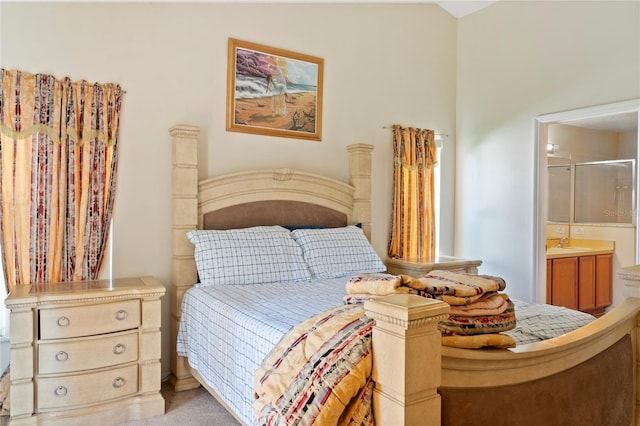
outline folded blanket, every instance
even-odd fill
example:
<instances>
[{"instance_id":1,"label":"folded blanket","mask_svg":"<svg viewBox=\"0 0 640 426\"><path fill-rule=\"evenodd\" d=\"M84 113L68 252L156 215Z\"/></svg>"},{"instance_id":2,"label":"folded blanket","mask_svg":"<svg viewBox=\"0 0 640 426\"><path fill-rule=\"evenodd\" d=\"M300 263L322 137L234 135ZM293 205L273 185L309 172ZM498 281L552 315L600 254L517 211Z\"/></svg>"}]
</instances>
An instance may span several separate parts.
<instances>
[{"instance_id":1,"label":"folded blanket","mask_svg":"<svg viewBox=\"0 0 640 426\"><path fill-rule=\"evenodd\" d=\"M424 291L415 290L407 287L400 287L400 289L408 288L407 292L401 291L384 294L370 294L366 293L350 294L343 297L343 303L347 304L354 303L363 303L367 300L375 299L376 298L398 293L412 294L427 298L441 300L450 305L470 305L479 300L483 295L479 295L472 297L460 297L443 295L441 296L435 296Z\"/></svg>"},{"instance_id":2,"label":"folded blanket","mask_svg":"<svg viewBox=\"0 0 640 426\"><path fill-rule=\"evenodd\" d=\"M418 278L411 277L407 275L401 275L402 283L405 285L415 289L425 291L436 296L444 295L460 297L471 297L490 292L500 291L506 289L506 282L501 278L488 275L478 275L439 270L435 270L422 277Z\"/></svg>"},{"instance_id":3,"label":"folded blanket","mask_svg":"<svg viewBox=\"0 0 640 426\"><path fill-rule=\"evenodd\" d=\"M446 335L474 335L496 333L507 331L515 328L516 322L515 311L513 303L507 299L507 308L504 312L497 314L474 316L449 314L447 319L441 321L438 326L441 332Z\"/></svg>"},{"instance_id":4,"label":"folded blanket","mask_svg":"<svg viewBox=\"0 0 640 426\"><path fill-rule=\"evenodd\" d=\"M465 336L454 335L450 336L442 335L442 345L452 347L468 349L491 348L511 348L516 346L516 342L513 337L503 334L483 334L485 335Z\"/></svg>"},{"instance_id":5,"label":"folded blanket","mask_svg":"<svg viewBox=\"0 0 640 426\"><path fill-rule=\"evenodd\" d=\"M382 273L376 273L372 274L363 274L357 275L348 280L346 287L347 294L366 294L383 296L400 293L409 293L410 287L402 286L402 282L399 276Z\"/></svg>"},{"instance_id":6,"label":"folded blanket","mask_svg":"<svg viewBox=\"0 0 640 426\"><path fill-rule=\"evenodd\" d=\"M415 278L405 275L398 276L387 274L361 274L350 279L346 284L347 294L343 299L344 304L358 304L375 298L398 293L414 294L424 297L442 300L450 305L451 309L446 319L439 323L439 329L444 337L449 337L447 345L466 348L491 347L511 347L516 342L508 336L497 334L515 328L516 322L514 306L506 294L497 292L506 288L506 283L502 278L486 275L474 275L442 271L432 271L422 278ZM495 335L500 337L468 339L454 339L458 337L467 337Z\"/></svg>"},{"instance_id":7,"label":"folded blanket","mask_svg":"<svg viewBox=\"0 0 640 426\"><path fill-rule=\"evenodd\" d=\"M462 297L445 295L434 295L424 290L415 290L415 293L410 291L410 294L416 294L423 297L432 298L440 300L452 306L463 306L472 304L480 300L483 295L481 294L473 296L466 297Z\"/></svg>"},{"instance_id":8,"label":"folded blanket","mask_svg":"<svg viewBox=\"0 0 640 426\"><path fill-rule=\"evenodd\" d=\"M467 305L457 306L451 306L450 313L451 315L464 316L478 316L497 315L506 311L509 305L508 295L501 293L488 293L481 296L480 299L473 303Z\"/></svg>"}]
</instances>

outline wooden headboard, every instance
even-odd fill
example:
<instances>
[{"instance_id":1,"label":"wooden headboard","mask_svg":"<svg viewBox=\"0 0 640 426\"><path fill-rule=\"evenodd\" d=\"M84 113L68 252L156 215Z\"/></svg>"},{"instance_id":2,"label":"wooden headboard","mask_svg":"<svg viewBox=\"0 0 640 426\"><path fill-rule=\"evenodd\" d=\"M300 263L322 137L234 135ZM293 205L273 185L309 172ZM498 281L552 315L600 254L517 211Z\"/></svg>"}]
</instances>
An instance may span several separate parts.
<instances>
[{"instance_id":1,"label":"wooden headboard","mask_svg":"<svg viewBox=\"0 0 640 426\"><path fill-rule=\"evenodd\" d=\"M218 229L218 230L243 228L262 225L263 226L278 225L301 226L313 225L328 228L343 227L349 224L348 215L330 208L306 202L279 200L264 200L245 203L227 207L204 214L202 218L202 229Z\"/></svg>"},{"instance_id":2,"label":"wooden headboard","mask_svg":"<svg viewBox=\"0 0 640 426\"><path fill-rule=\"evenodd\" d=\"M365 235L370 239L371 219L371 153L374 146L363 143L348 145L349 183L344 182L318 175L284 168L241 172L214 177L199 182L197 150L199 127L187 125L175 125L168 130L172 140L172 256L171 323L172 352L170 381L176 391L197 387L200 383L192 377L185 359L175 354L175 344L181 313L182 296L197 280L193 246L186 237L187 232L194 229L226 229L262 225L283 225L302 226L317 225L334 227L361 222Z\"/></svg>"}]
</instances>

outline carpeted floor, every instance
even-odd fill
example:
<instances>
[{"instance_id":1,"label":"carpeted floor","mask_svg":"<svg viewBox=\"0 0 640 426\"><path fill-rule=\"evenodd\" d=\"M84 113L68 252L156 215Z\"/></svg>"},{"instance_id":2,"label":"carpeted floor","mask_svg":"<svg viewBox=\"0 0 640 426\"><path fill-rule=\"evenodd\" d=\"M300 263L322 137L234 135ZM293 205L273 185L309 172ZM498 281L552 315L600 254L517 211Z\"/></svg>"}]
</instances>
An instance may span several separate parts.
<instances>
[{"instance_id":1,"label":"carpeted floor","mask_svg":"<svg viewBox=\"0 0 640 426\"><path fill-rule=\"evenodd\" d=\"M163 382L161 392L165 400L165 415L126 423L120 426L154 426L158 425L185 426L238 426L239 424L235 418L230 414L202 387L196 389L175 393L172 390L168 382Z\"/></svg>"},{"instance_id":2,"label":"carpeted floor","mask_svg":"<svg viewBox=\"0 0 640 426\"><path fill-rule=\"evenodd\" d=\"M241 424L228 412L202 387L195 389L177 393L173 392L168 382L163 382L161 392L165 400L165 415L121 424L120 426L237 426ZM0 416L0 426L8 425L8 416Z\"/></svg>"}]
</instances>

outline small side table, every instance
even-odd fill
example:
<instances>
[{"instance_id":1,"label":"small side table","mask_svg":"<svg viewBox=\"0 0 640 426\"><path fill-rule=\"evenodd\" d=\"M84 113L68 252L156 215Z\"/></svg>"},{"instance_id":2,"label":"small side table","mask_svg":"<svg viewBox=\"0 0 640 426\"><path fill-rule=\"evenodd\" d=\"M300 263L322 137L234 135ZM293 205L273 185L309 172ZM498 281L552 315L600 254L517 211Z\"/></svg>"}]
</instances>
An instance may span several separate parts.
<instances>
[{"instance_id":1,"label":"small side table","mask_svg":"<svg viewBox=\"0 0 640 426\"><path fill-rule=\"evenodd\" d=\"M455 272L460 272L474 274L478 274L478 267L482 264L482 260L472 260L459 258L448 256L436 256L432 258L416 261L387 258L385 262L387 268L387 272L394 275L404 274L414 277L421 277L425 275L430 271L435 270L447 270Z\"/></svg>"}]
</instances>

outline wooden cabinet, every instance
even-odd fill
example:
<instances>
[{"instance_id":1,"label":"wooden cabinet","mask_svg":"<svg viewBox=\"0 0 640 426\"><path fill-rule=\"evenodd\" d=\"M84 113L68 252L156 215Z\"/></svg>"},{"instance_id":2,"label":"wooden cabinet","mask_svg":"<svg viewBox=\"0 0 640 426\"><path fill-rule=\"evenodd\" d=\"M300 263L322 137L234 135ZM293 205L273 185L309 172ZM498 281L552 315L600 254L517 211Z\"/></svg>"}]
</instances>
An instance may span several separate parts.
<instances>
[{"instance_id":1,"label":"wooden cabinet","mask_svg":"<svg viewBox=\"0 0 640 426\"><path fill-rule=\"evenodd\" d=\"M568 308L578 310L578 257L552 259L552 264L551 304L560 306L564 306Z\"/></svg>"},{"instance_id":2,"label":"wooden cabinet","mask_svg":"<svg viewBox=\"0 0 640 426\"><path fill-rule=\"evenodd\" d=\"M597 316L602 315L607 307L612 304L612 254L603 254L599 255L592 255L547 259L547 303L590 313Z\"/></svg>"},{"instance_id":3,"label":"wooden cabinet","mask_svg":"<svg viewBox=\"0 0 640 426\"><path fill-rule=\"evenodd\" d=\"M5 303L11 311L11 424L115 424L164 414L164 400L160 394L161 378L160 363L161 339L160 335L161 317L160 299L166 290L154 277L18 286L8 297Z\"/></svg>"},{"instance_id":4,"label":"wooden cabinet","mask_svg":"<svg viewBox=\"0 0 640 426\"><path fill-rule=\"evenodd\" d=\"M596 256L596 287L595 291L596 297L596 309L602 309L604 313L604 308L611 305L613 302L612 276L613 270L613 256L609 254L607 255L602 255Z\"/></svg>"},{"instance_id":5,"label":"wooden cabinet","mask_svg":"<svg viewBox=\"0 0 640 426\"><path fill-rule=\"evenodd\" d=\"M593 311L596 307L596 256L582 256L577 258L578 260L578 272L579 288L580 290L578 294L578 309L582 311L589 312Z\"/></svg>"}]
</instances>

